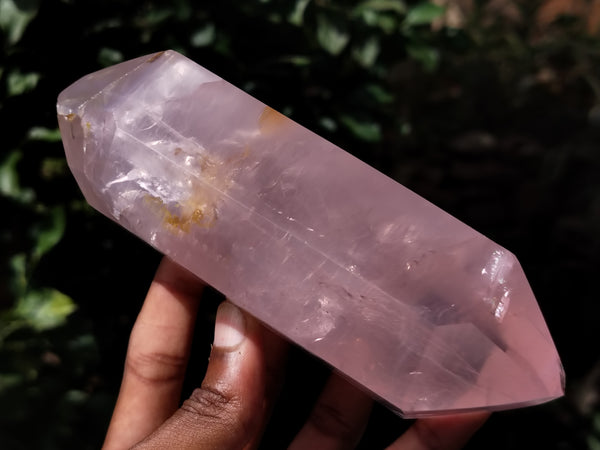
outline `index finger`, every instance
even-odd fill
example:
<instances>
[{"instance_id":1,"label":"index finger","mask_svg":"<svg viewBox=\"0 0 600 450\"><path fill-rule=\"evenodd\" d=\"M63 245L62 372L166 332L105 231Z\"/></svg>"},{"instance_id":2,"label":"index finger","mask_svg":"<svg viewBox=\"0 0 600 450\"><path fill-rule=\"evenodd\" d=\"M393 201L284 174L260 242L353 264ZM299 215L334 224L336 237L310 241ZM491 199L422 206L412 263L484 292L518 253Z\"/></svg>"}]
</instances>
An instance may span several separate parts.
<instances>
[{"instance_id":1,"label":"index finger","mask_svg":"<svg viewBox=\"0 0 600 450\"><path fill-rule=\"evenodd\" d=\"M104 444L104 448L129 448L149 434L178 409L182 385L188 361L196 316L200 297L204 284L196 277L167 258L163 258L148 292L141 311L135 323L130 338L121 388Z\"/></svg>"}]
</instances>

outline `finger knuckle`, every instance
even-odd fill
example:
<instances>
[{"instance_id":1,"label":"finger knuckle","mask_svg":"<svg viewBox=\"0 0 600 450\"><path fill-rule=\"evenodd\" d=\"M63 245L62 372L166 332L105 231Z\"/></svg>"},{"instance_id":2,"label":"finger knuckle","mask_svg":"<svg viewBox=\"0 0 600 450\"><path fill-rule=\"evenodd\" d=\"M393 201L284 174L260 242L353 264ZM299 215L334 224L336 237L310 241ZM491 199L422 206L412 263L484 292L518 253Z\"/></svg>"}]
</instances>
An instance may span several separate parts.
<instances>
[{"instance_id":1,"label":"finger knuckle","mask_svg":"<svg viewBox=\"0 0 600 450\"><path fill-rule=\"evenodd\" d=\"M181 409L190 414L207 418L211 418L223 422L235 423L236 412L239 401L233 396L214 388L204 386L194 390L189 399L184 402Z\"/></svg>"},{"instance_id":2,"label":"finger knuckle","mask_svg":"<svg viewBox=\"0 0 600 450\"><path fill-rule=\"evenodd\" d=\"M184 377L187 364L187 357L159 352L138 352L132 351L127 355L125 367L128 374L132 375L140 381L147 384L161 384L175 381L179 381Z\"/></svg>"},{"instance_id":3,"label":"finger knuckle","mask_svg":"<svg viewBox=\"0 0 600 450\"><path fill-rule=\"evenodd\" d=\"M333 437L344 442L354 440L356 433L356 425L350 422L346 415L342 410L333 405L326 403L318 403L315 407L309 419L317 430L323 435Z\"/></svg>"}]
</instances>

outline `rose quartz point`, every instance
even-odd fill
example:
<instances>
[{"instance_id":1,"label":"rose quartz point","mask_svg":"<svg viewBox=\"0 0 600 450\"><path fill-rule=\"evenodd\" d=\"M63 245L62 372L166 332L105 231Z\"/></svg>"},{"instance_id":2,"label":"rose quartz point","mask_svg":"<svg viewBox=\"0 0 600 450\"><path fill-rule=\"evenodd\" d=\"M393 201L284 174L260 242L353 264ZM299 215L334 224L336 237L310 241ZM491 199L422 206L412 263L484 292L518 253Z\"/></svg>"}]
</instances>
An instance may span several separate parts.
<instances>
[{"instance_id":1,"label":"rose quartz point","mask_svg":"<svg viewBox=\"0 0 600 450\"><path fill-rule=\"evenodd\" d=\"M513 254L394 181L174 51L169 51L132 60L86 76L63 91L58 98L58 118L69 165L88 203L227 295L231 300L286 337L317 356L407 418L480 410L498 410L542 403L564 395L564 376L559 356L523 271Z\"/></svg>"}]
</instances>

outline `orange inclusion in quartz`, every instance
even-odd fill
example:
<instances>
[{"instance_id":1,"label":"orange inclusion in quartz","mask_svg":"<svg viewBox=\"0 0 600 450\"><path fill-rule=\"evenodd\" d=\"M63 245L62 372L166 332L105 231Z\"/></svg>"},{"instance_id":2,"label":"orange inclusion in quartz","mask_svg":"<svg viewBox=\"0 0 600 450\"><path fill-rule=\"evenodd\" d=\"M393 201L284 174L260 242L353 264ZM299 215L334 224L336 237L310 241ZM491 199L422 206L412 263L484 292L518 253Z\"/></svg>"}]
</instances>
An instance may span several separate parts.
<instances>
[{"instance_id":1,"label":"orange inclusion in quartz","mask_svg":"<svg viewBox=\"0 0 600 450\"><path fill-rule=\"evenodd\" d=\"M284 115L273 109L267 106L266 106L260 115L258 123L260 132L263 134L273 134L286 125L290 123L290 119Z\"/></svg>"},{"instance_id":2,"label":"orange inclusion in quartz","mask_svg":"<svg viewBox=\"0 0 600 450\"><path fill-rule=\"evenodd\" d=\"M145 197L146 203L150 206L152 210L163 217L163 223L166 229L172 232L188 234L192 226L198 226L208 228L212 226L216 219L216 210L213 204L201 201L195 202L191 199L184 204L176 204L173 208L169 208L160 198L149 195Z\"/></svg>"}]
</instances>

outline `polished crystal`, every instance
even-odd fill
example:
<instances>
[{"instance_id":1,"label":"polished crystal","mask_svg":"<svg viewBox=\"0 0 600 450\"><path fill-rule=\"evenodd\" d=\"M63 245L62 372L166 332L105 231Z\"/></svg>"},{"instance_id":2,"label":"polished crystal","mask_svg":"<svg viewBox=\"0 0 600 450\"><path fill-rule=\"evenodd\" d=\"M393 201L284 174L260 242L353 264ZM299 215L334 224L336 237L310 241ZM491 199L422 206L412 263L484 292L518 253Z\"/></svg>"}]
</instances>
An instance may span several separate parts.
<instances>
[{"instance_id":1,"label":"polished crystal","mask_svg":"<svg viewBox=\"0 0 600 450\"><path fill-rule=\"evenodd\" d=\"M323 360L407 418L474 410L495 410L537 404L563 395L563 371L553 341L522 269L513 254L389 178L174 51L167 51L125 62L86 76L59 94L58 117L69 166L90 204L228 296L231 300L281 334Z\"/></svg>"}]
</instances>

